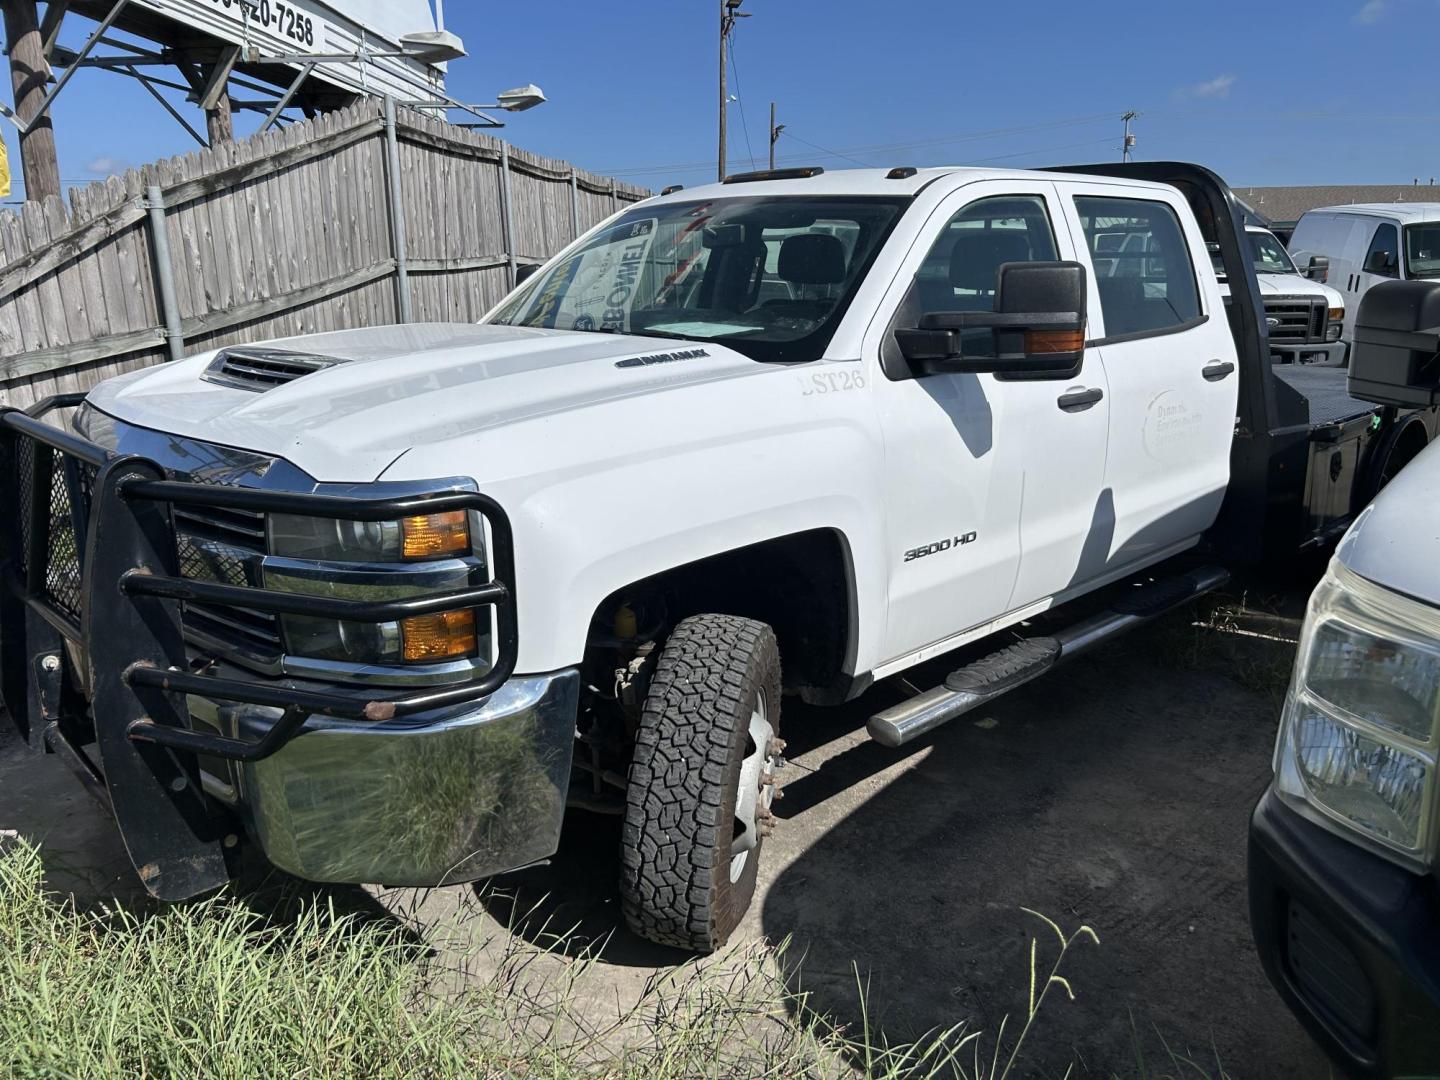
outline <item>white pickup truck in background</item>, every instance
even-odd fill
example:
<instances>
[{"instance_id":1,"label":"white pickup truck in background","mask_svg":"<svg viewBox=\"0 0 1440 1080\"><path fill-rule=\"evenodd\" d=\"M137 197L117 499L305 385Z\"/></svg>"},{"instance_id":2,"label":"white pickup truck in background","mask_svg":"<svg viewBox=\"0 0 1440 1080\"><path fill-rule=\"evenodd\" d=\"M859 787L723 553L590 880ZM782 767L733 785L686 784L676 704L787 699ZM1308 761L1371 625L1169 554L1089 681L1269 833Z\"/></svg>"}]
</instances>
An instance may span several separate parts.
<instances>
[{"instance_id":1,"label":"white pickup truck in background","mask_svg":"<svg viewBox=\"0 0 1440 1080\"><path fill-rule=\"evenodd\" d=\"M655 941L706 951L723 944L751 901L782 758L781 693L833 704L940 654L958 650L948 679L871 719L871 734L900 745L1225 580L1228 565L1324 544L1435 431L1435 410L1386 410L1347 395L1343 369L1273 362L1253 253L1228 187L1196 165L1149 163L1029 172L958 168L753 173L638 203L579 238L506 297L480 324L387 326L233 347L123 376L79 395L0 415L1 481L23 512L3 535L13 585L0 609L4 696L35 746L63 754L110 803L141 878L157 897L189 896L227 880L231 850L248 839L278 866L312 880L431 885L482 878L553 854L566 805L623 815L622 896L631 927ZM1227 304L1206 244L1215 244L1232 293Z\"/></svg>"},{"instance_id":2,"label":"white pickup truck in background","mask_svg":"<svg viewBox=\"0 0 1440 1080\"><path fill-rule=\"evenodd\" d=\"M1277 237L1266 228L1247 224L1245 232L1263 302L1271 355L1284 363L1324 363L1337 366L1345 362L1348 345L1342 338L1345 321L1344 299L1335 289L1302 273ZM1218 256L1217 246L1212 244L1212 261L1225 295L1229 296L1228 283Z\"/></svg>"}]
</instances>

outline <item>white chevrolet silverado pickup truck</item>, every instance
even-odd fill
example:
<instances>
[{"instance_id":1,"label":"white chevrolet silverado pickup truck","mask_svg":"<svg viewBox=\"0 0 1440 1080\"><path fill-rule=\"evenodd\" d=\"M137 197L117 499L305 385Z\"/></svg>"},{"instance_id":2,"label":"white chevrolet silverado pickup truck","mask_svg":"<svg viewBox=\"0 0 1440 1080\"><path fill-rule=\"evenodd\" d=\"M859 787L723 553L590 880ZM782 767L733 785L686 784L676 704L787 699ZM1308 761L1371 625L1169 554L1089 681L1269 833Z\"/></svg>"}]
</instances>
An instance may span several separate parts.
<instances>
[{"instance_id":1,"label":"white chevrolet silverado pickup truck","mask_svg":"<svg viewBox=\"0 0 1440 1080\"><path fill-rule=\"evenodd\" d=\"M431 885L479 879L551 856L567 805L624 815L620 889L630 926L652 940L704 951L724 943L751 900L782 759L781 695L837 704L931 657L968 647L945 682L873 717L872 736L896 746L1224 580L1226 564L1333 539L1378 485L1434 434L1434 409L1386 410L1347 396L1343 379L1292 387L1271 362L1255 273L1236 204L1220 180L1197 166L1153 164L1034 172L949 168L752 174L638 203L587 233L530 276L477 325L395 325L233 347L118 377L90 392L0 414L6 496L19 509L3 536L7 582L0 620L4 699L34 748L61 754L113 812L142 881L160 898L191 896L226 881L237 849L254 844L278 867L315 881ZM1215 243L1233 294L1225 304L1206 244ZM1113 235L1144 237L1137 251L1114 250Z\"/></svg>"}]
</instances>

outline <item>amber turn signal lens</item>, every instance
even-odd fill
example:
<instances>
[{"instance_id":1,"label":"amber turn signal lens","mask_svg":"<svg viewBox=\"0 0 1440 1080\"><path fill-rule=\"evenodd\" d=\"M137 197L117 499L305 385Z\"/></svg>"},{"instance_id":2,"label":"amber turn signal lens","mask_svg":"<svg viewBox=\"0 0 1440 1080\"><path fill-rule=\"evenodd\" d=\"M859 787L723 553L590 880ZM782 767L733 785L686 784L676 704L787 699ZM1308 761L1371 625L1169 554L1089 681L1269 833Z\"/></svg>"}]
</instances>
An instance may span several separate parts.
<instances>
[{"instance_id":1,"label":"amber turn signal lens","mask_svg":"<svg viewBox=\"0 0 1440 1080\"><path fill-rule=\"evenodd\" d=\"M442 513L407 517L402 520L403 540L403 554L405 558L423 558L447 555L460 555L469 553L471 549L468 515L466 511L452 511Z\"/></svg>"},{"instance_id":2,"label":"amber turn signal lens","mask_svg":"<svg viewBox=\"0 0 1440 1080\"><path fill-rule=\"evenodd\" d=\"M1327 313L1328 320L1332 322L1339 322L1343 320L1345 316L1345 310L1343 306L1338 308L1328 308Z\"/></svg>"},{"instance_id":3,"label":"amber turn signal lens","mask_svg":"<svg viewBox=\"0 0 1440 1080\"><path fill-rule=\"evenodd\" d=\"M471 655L476 651L476 615L474 609L463 609L439 614L407 618L400 623L403 640L403 657L406 662L430 662L459 658Z\"/></svg>"},{"instance_id":4,"label":"amber turn signal lens","mask_svg":"<svg viewBox=\"0 0 1440 1080\"><path fill-rule=\"evenodd\" d=\"M1081 352L1084 347L1084 331L1078 330L1028 330L1025 335L1025 349L1028 354L1049 354Z\"/></svg>"}]
</instances>

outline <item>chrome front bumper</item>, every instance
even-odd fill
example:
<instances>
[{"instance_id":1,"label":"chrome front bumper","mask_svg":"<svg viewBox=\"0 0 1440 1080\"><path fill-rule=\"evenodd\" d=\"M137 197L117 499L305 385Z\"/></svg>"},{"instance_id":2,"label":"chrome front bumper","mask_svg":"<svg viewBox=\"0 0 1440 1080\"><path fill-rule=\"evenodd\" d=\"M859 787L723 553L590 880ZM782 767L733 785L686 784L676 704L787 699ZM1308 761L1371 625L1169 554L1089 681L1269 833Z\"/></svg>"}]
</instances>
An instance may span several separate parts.
<instances>
[{"instance_id":1,"label":"chrome front bumper","mask_svg":"<svg viewBox=\"0 0 1440 1080\"><path fill-rule=\"evenodd\" d=\"M298 736L269 758L249 763L207 762L206 788L212 795L232 805L274 866L314 882L433 886L476 880L546 858L557 849L570 773L579 689L578 671L567 669L544 676L513 677L479 705L436 721L417 717L377 722L310 717ZM258 739L281 714L277 709L219 704L191 697L191 716L235 737Z\"/></svg>"}]
</instances>

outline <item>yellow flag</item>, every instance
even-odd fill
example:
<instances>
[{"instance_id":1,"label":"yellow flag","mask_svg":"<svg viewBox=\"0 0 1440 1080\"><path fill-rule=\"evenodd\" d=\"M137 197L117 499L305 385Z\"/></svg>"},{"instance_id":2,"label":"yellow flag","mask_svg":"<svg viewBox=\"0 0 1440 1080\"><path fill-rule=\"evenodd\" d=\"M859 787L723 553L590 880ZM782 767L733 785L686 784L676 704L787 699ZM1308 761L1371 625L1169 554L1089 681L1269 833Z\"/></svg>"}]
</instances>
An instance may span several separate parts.
<instances>
[{"instance_id":1,"label":"yellow flag","mask_svg":"<svg viewBox=\"0 0 1440 1080\"><path fill-rule=\"evenodd\" d=\"M0 137L0 198L8 198L11 193L11 185L7 149L4 139Z\"/></svg>"}]
</instances>

